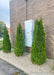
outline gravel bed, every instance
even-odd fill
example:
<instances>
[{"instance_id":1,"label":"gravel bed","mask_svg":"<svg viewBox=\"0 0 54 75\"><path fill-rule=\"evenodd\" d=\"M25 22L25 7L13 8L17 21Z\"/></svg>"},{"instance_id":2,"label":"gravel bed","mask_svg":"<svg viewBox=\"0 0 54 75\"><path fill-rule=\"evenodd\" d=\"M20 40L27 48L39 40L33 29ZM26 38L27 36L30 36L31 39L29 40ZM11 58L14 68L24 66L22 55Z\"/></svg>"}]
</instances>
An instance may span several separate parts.
<instances>
[{"instance_id":1,"label":"gravel bed","mask_svg":"<svg viewBox=\"0 0 54 75\"><path fill-rule=\"evenodd\" d=\"M54 73L51 69L53 62L53 60L49 59L47 59L45 63L40 66L32 64L31 60L30 59L31 54L26 52L25 52L23 56L17 57L15 55L13 51L13 48L11 52L12 53L3 53L3 51L0 51L0 58L8 62L18 68L22 70L28 74L29 75L42 75L42 74L47 75L54 75ZM41 74L40 74L40 73L41 73Z\"/></svg>"}]
</instances>

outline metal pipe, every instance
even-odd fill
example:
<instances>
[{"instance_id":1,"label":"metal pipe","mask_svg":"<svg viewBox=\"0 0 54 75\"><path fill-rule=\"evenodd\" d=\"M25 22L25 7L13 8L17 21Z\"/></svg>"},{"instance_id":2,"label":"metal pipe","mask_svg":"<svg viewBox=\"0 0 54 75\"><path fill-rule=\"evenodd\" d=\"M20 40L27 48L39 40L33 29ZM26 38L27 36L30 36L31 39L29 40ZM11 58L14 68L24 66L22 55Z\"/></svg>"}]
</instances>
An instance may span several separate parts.
<instances>
[{"instance_id":1,"label":"metal pipe","mask_svg":"<svg viewBox=\"0 0 54 75\"><path fill-rule=\"evenodd\" d=\"M27 20L27 0L25 0L25 20Z\"/></svg>"}]
</instances>

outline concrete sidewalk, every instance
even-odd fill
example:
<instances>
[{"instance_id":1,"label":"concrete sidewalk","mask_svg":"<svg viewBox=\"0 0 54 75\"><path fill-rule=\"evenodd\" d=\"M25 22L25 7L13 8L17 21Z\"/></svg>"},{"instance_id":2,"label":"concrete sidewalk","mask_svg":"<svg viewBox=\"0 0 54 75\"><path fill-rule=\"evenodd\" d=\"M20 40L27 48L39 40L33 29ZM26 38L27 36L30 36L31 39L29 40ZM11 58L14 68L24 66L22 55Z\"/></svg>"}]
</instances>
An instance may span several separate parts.
<instances>
[{"instance_id":1,"label":"concrete sidewalk","mask_svg":"<svg viewBox=\"0 0 54 75\"><path fill-rule=\"evenodd\" d=\"M49 59L46 60L46 64L45 62L44 64L40 66L32 64L31 60L30 59L30 53L26 53L26 51L23 56L17 57L15 55L13 51L13 49L11 53L2 53L4 52L0 51L0 58L8 62L18 68L22 70L28 74L29 75L54 75L54 73L51 69L53 62L53 60Z\"/></svg>"}]
</instances>

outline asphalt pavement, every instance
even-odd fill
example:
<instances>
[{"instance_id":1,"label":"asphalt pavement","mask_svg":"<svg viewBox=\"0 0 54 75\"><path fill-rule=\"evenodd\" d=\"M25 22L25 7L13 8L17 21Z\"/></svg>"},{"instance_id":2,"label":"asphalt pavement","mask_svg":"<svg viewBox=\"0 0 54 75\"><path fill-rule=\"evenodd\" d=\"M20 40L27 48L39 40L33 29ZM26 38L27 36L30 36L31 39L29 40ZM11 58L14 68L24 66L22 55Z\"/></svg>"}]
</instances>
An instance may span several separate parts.
<instances>
[{"instance_id":1,"label":"asphalt pavement","mask_svg":"<svg viewBox=\"0 0 54 75\"><path fill-rule=\"evenodd\" d=\"M0 59L0 75L28 75L26 74L22 71L18 69L10 64Z\"/></svg>"}]
</instances>

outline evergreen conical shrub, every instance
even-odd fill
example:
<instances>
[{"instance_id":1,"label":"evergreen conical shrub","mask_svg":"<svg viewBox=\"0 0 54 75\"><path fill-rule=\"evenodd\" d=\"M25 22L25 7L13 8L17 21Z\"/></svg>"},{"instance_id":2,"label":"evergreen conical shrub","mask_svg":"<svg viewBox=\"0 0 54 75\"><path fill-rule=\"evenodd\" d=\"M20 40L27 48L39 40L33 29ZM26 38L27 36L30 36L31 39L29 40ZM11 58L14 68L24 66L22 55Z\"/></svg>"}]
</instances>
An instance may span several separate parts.
<instances>
[{"instance_id":1,"label":"evergreen conical shrub","mask_svg":"<svg viewBox=\"0 0 54 75\"><path fill-rule=\"evenodd\" d=\"M24 51L25 51L25 47L24 36L22 29L20 22L17 28L16 38L15 41L14 52L16 56L20 56L23 55Z\"/></svg>"},{"instance_id":2,"label":"evergreen conical shrub","mask_svg":"<svg viewBox=\"0 0 54 75\"><path fill-rule=\"evenodd\" d=\"M39 65L43 64L46 60L46 48L45 35L43 24L42 19L39 20L41 21L36 20L35 23L35 25L33 33L33 41L31 51L31 59L32 63Z\"/></svg>"},{"instance_id":3,"label":"evergreen conical shrub","mask_svg":"<svg viewBox=\"0 0 54 75\"><path fill-rule=\"evenodd\" d=\"M3 52L7 53L10 52L11 52L11 45L8 33L6 26L4 26L4 30L3 41Z\"/></svg>"}]
</instances>

